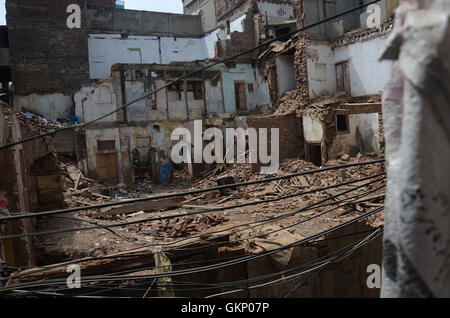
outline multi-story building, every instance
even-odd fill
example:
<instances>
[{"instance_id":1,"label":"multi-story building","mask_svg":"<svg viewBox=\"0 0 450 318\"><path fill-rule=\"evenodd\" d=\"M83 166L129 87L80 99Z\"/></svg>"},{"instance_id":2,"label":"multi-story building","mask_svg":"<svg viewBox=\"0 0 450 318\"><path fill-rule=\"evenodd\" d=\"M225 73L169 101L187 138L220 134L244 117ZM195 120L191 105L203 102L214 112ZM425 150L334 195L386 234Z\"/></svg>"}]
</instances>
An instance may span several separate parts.
<instances>
[{"instance_id":1,"label":"multi-story building","mask_svg":"<svg viewBox=\"0 0 450 318\"><path fill-rule=\"evenodd\" d=\"M293 1L271 0L183 0L185 14L177 14L117 9L115 0L63 0L55 2L23 0L19 2L7 0L11 74L15 86L14 107L19 111L25 109L36 112L52 120L75 114L83 121L90 121L129 103L138 97L148 94L148 97L88 127L86 134L87 154L80 158L82 168L91 176L123 183L131 183L133 179L133 163L137 153L142 162L150 162L149 153L153 150L168 152L172 144L170 139L171 131L178 127L191 127L194 119L206 120L212 114L228 113L246 115L261 106L277 107L281 96L292 89L304 91L304 103L328 93L343 91L350 96L363 96L379 94L386 80L390 65L377 60L376 53L389 29L388 20L392 11L391 0L380 1L380 27L369 28L364 24L365 10L356 11L332 22L307 30L306 43L299 44L301 37L292 38L288 36L291 31L356 7L365 1L323 0L299 0ZM273 38L280 38L279 42L232 60L151 94L153 90L160 88L179 76L214 61L239 53ZM81 9L81 29L67 28L67 6L77 3ZM313 140L320 144L324 140Z\"/></svg>"}]
</instances>

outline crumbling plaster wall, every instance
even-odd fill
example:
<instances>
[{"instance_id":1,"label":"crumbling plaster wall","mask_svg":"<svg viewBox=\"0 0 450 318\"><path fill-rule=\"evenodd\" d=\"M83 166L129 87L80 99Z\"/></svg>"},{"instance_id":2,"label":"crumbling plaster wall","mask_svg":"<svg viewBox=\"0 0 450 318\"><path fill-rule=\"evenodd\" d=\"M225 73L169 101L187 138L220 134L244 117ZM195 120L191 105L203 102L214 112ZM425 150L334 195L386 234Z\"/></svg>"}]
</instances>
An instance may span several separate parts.
<instances>
[{"instance_id":1,"label":"crumbling plaster wall","mask_svg":"<svg viewBox=\"0 0 450 318\"><path fill-rule=\"evenodd\" d=\"M14 104L17 111L28 108L52 120L74 114L72 95L90 81L90 75L95 75L94 78L107 78L110 72L108 61L103 60L105 54L89 55L88 42L88 33L110 33L128 36L158 36L201 38L203 34L200 16L196 16L114 9L111 1L89 0L60 0L56 1L8 0L6 4L9 33L11 71L17 97ZM82 10L82 22L81 29L68 29L66 22L68 17L67 8L71 4L78 4ZM173 49L167 58L180 58L186 53L185 43L169 46ZM178 56L172 57L174 51L179 51ZM93 69L90 74L89 58ZM130 62L139 62L132 57ZM145 54L143 58L153 55ZM190 48L191 54L196 51ZM102 63L108 66L102 68ZM133 55L134 51L128 54Z\"/></svg>"},{"instance_id":2,"label":"crumbling plaster wall","mask_svg":"<svg viewBox=\"0 0 450 318\"><path fill-rule=\"evenodd\" d=\"M278 74L277 79L278 77L278 86L279 94L283 94L287 91L296 89L297 84L295 76L294 63L294 55L281 55L276 58L276 65Z\"/></svg>"},{"instance_id":3,"label":"crumbling plaster wall","mask_svg":"<svg viewBox=\"0 0 450 318\"><path fill-rule=\"evenodd\" d=\"M321 122L312 118L305 116L302 117L303 128L303 132L305 140L306 141L310 143L320 143L323 141L324 135L324 130L323 126Z\"/></svg>"},{"instance_id":4,"label":"crumbling plaster wall","mask_svg":"<svg viewBox=\"0 0 450 318\"><path fill-rule=\"evenodd\" d=\"M377 57L379 51L386 39L385 35L376 38L364 41L357 42L347 45L349 46L337 47L334 51L334 63L336 64L344 61L348 61L348 66L352 97L378 94L382 92L389 79L389 76L392 65L392 61L379 61Z\"/></svg>"},{"instance_id":5,"label":"crumbling plaster wall","mask_svg":"<svg viewBox=\"0 0 450 318\"><path fill-rule=\"evenodd\" d=\"M261 105L270 105L269 95L266 84L262 80L258 73L251 64L236 64L234 68L230 67L226 67L222 72L223 91L225 111L227 113L237 113L235 98L235 91L234 82L239 81L246 82L247 110L252 110ZM248 83L249 84L253 85L253 92L249 91Z\"/></svg>"},{"instance_id":6,"label":"crumbling plaster wall","mask_svg":"<svg viewBox=\"0 0 450 318\"><path fill-rule=\"evenodd\" d=\"M334 54L328 43L319 42L315 41L311 41L307 49L307 62L309 86L309 93L312 99L327 93L335 92L337 88L336 77L336 71L334 59Z\"/></svg>"},{"instance_id":7,"label":"crumbling plaster wall","mask_svg":"<svg viewBox=\"0 0 450 318\"><path fill-rule=\"evenodd\" d=\"M77 100L82 104L76 107L77 111L82 111L76 115L82 118L87 122L91 121L107 114L117 109L116 101L115 99L113 83L111 79L105 79L98 86L90 87L90 91L87 86L84 91L87 91L86 95ZM100 123L112 123L118 121L118 114L115 113L97 121Z\"/></svg>"},{"instance_id":8,"label":"crumbling plaster wall","mask_svg":"<svg viewBox=\"0 0 450 318\"><path fill-rule=\"evenodd\" d=\"M367 154L372 153L380 154L379 116L378 112L371 114L353 114L348 116L348 126L349 131L345 133L337 132L331 145L328 151L329 158L336 158L346 154L353 156L357 155L360 151L360 148L357 135L357 128L361 137L362 147L363 152Z\"/></svg>"},{"instance_id":9,"label":"crumbling plaster wall","mask_svg":"<svg viewBox=\"0 0 450 318\"><path fill-rule=\"evenodd\" d=\"M347 62L351 96L355 97L380 94L387 83L392 63L388 61L379 61L377 58L377 53L379 49L385 41L385 36L381 36L372 39L360 41L332 49L329 43L311 40L307 50L308 77L309 85L309 91L311 98L316 98L326 94L336 92L337 88L336 69L336 64Z\"/></svg>"},{"instance_id":10,"label":"crumbling plaster wall","mask_svg":"<svg viewBox=\"0 0 450 318\"><path fill-rule=\"evenodd\" d=\"M122 183L123 177L121 173L122 170L120 164L122 160L118 150L120 149L120 135L119 128L106 128L102 129L86 129L86 141L87 157L88 175L97 178L97 159L96 155L99 150L97 141L115 141L115 150L118 156L119 179Z\"/></svg>"}]
</instances>

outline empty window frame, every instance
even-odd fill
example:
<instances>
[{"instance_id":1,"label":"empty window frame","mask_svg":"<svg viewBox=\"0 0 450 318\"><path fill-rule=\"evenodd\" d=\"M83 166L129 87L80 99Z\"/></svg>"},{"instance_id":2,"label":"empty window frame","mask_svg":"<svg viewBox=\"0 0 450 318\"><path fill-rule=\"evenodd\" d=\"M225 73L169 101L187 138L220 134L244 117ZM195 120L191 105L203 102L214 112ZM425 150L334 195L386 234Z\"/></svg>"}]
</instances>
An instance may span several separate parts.
<instances>
[{"instance_id":1,"label":"empty window frame","mask_svg":"<svg viewBox=\"0 0 450 318\"><path fill-rule=\"evenodd\" d=\"M188 100L202 100L204 99L203 94L203 88L202 81L187 81L187 88L188 96Z\"/></svg>"},{"instance_id":2,"label":"empty window frame","mask_svg":"<svg viewBox=\"0 0 450 318\"><path fill-rule=\"evenodd\" d=\"M336 128L338 132L344 133L348 133L349 131L349 119L347 115L337 114L336 117Z\"/></svg>"},{"instance_id":3,"label":"empty window frame","mask_svg":"<svg viewBox=\"0 0 450 318\"><path fill-rule=\"evenodd\" d=\"M139 148L149 148L151 144L151 142L150 137L137 137L136 140L136 147Z\"/></svg>"},{"instance_id":4,"label":"empty window frame","mask_svg":"<svg viewBox=\"0 0 450 318\"><path fill-rule=\"evenodd\" d=\"M183 86L181 82L177 82L177 83L172 84L168 87L167 88L167 92L169 100L170 101L175 101L173 100L180 101L182 100L182 94L184 94L184 91ZM169 83L171 82L167 82L167 84Z\"/></svg>"}]
</instances>

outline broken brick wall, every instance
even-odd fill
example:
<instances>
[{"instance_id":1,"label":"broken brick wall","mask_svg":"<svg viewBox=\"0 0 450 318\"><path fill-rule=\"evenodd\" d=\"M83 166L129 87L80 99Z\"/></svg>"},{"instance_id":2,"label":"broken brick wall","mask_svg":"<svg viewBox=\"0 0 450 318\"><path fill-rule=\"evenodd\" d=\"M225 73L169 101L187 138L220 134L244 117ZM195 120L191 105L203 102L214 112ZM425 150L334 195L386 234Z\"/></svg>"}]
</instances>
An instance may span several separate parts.
<instances>
[{"instance_id":1,"label":"broken brick wall","mask_svg":"<svg viewBox=\"0 0 450 318\"><path fill-rule=\"evenodd\" d=\"M249 127L258 129L263 128L268 128L268 143L270 146L271 140L271 136L270 132L271 128L279 128L279 156L280 162L286 159L299 158L304 158L304 140L302 134L302 130L300 122L295 114L289 114L287 115L283 115L277 116L273 115L267 116L254 116L247 117L247 122ZM259 164L252 165L252 169L258 169ZM270 153L272 147L268 146L268 152Z\"/></svg>"}]
</instances>

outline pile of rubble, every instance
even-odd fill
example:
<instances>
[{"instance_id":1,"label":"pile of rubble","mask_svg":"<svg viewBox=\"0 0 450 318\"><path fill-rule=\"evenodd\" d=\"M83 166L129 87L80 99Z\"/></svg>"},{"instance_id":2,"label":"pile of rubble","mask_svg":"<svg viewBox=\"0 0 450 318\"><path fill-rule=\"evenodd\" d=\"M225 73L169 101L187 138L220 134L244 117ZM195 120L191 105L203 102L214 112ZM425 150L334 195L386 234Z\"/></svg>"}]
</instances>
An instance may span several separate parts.
<instances>
[{"instance_id":1,"label":"pile of rubble","mask_svg":"<svg viewBox=\"0 0 450 318\"><path fill-rule=\"evenodd\" d=\"M151 231L150 234L155 237L160 237L179 238L188 237L196 233L201 233L212 227L214 227L224 223L229 220L224 217L217 214L208 214L206 215L200 215L184 217L179 217L174 219L170 219L162 222L157 222L155 226Z\"/></svg>"}]
</instances>

